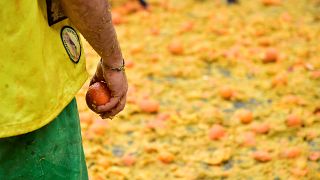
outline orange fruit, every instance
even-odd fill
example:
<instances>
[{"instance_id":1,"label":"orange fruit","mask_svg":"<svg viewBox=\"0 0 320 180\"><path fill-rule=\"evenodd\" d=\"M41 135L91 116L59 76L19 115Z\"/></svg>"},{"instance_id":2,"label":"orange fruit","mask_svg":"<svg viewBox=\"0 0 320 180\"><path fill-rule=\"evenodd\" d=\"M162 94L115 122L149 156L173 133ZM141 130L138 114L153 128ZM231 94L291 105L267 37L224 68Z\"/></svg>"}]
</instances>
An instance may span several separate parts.
<instances>
[{"instance_id":1,"label":"orange fruit","mask_svg":"<svg viewBox=\"0 0 320 180\"><path fill-rule=\"evenodd\" d=\"M186 23L182 24L180 31L178 32L181 33L192 31L193 27L194 27L194 23L191 21L187 21L189 22L184 22Z\"/></svg>"},{"instance_id":2,"label":"orange fruit","mask_svg":"<svg viewBox=\"0 0 320 180\"><path fill-rule=\"evenodd\" d=\"M170 118L170 114L165 113L161 113L157 115L156 119L161 121L165 121L169 119Z\"/></svg>"},{"instance_id":3,"label":"orange fruit","mask_svg":"<svg viewBox=\"0 0 320 180\"><path fill-rule=\"evenodd\" d=\"M158 101L150 99L143 99L138 102L138 105L142 112L149 113L155 113L159 111L160 106Z\"/></svg>"},{"instance_id":4,"label":"orange fruit","mask_svg":"<svg viewBox=\"0 0 320 180\"><path fill-rule=\"evenodd\" d=\"M218 140L225 136L226 132L225 133L225 128L223 126L216 124L217 125L213 125L212 127L209 131L209 138L212 140Z\"/></svg>"},{"instance_id":5,"label":"orange fruit","mask_svg":"<svg viewBox=\"0 0 320 180\"><path fill-rule=\"evenodd\" d=\"M106 83L102 82L97 82L89 86L86 96L86 101L89 108L94 110L97 107L95 106L99 106L104 105L110 101L110 99L111 95Z\"/></svg>"},{"instance_id":6,"label":"orange fruit","mask_svg":"<svg viewBox=\"0 0 320 180\"><path fill-rule=\"evenodd\" d=\"M255 146L256 144L256 140L255 136L256 137L255 133L251 132L245 132L242 136L243 139L242 144L245 146L251 147L249 146Z\"/></svg>"},{"instance_id":7,"label":"orange fruit","mask_svg":"<svg viewBox=\"0 0 320 180\"><path fill-rule=\"evenodd\" d=\"M277 75L272 79L272 86L282 86L280 85L284 86L288 84L288 75L286 73L282 73Z\"/></svg>"},{"instance_id":8,"label":"orange fruit","mask_svg":"<svg viewBox=\"0 0 320 180\"><path fill-rule=\"evenodd\" d=\"M280 15L280 19L284 21L285 22L291 22L292 20L292 16L287 12L285 12Z\"/></svg>"},{"instance_id":9,"label":"orange fruit","mask_svg":"<svg viewBox=\"0 0 320 180\"><path fill-rule=\"evenodd\" d=\"M126 68L130 68L134 67L135 63L131 60L126 60L125 64Z\"/></svg>"},{"instance_id":10,"label":"orange fruit","mask_svg":"<svg viewBox=\"0 0 320 180\"><path fill-rule=\"evenodd\" d=\"M298 96L292 95L287 95L282 98L282 102L288 104L292 104L299 105L301 101L301 100Z\"/></svg>"},{"instance_id":11,"label":"orange fruit","mask_svg":"<svg viewBox=\"0 0 320 180\"><path fill-rule=\"evenodd\" d=\"M168 47L169 52L174 55L179 55L183 54L184 50L182 43L179 41L175 40L171 42Z\"/></svg>"},{"instance_id":12,"label":"orange fruit","mask_svg":"<svg viewBox=\"0 0 320 180\"><path fill-rule=\"evenodd\" d=\"M162 128L166 127L165 126L164 121L156 119L157 120L152 120L148 122L146 126L151 129Z\"/></svg>"},{"instance_id":13,"label":"orange fruit","mask_svg":"<svg viewBox=\"0 0 320 180\"><path fill-rule=\"evenodd\" d=\"M261 123L261 124L256 123L251 126L252 131L256 132L254 133L264 134L268 133L270 129L270 128L269 124L265 123Z\"/></svg>"},{"instance_id":14,"label":"orange fruit","mask_svg":"<svg viewBox=\"0 0 320 180\"><path fill-rule=\"evenodd\" d=\"M257 151L252 154L253 158L258 161L261 162L268 162L268 161L272 160L272 158L269 152L265 151L260 150L262 151Z\"/></svg>"},{"instance_id":15,"label":"orange fruit","mask_svg":"<svg viewBox=\"0 0 320 180\"><path fill-rule=\"evenodd\" d=\"M290 169L292 170L290 171L293 175L298 176L306 176L308 173L308 169L292 168L294 169Z\"/></svg>"},{"instance_id":16,"label":"orange fruit","mask_svg":"<svg viewBox=\"0 0 320 180\"><path fill-rule=\"evenodd\" d=\"M101 156L101 157L98 158L98 162L97 163L105 169L109 168L111 165L110 159L106 157Z\"/></svg>"},{"instance_id":17,"label":"orange fruit","mask_svg":"<svg viewBox=\"0 0 320 180\"><path fill-rule=\"evenodd\" d=\"M311 75L312 78L315 79L320 79L320 70L316 70L318 71L313 71Z\"/></svg>"},{"instance_id":18,"label":"orange fruit","mask_svg":"<svg viewBox=\"0 0 320 180\"><path fill-rule=\"evenodd\" d=\"M138 45L134 45L131 50L130 53L133 54L137 54L141 53L144 49L142 45L136 44Z\"/></svg>"},{"instance_id":19,"label":"orange fruit","mask_svg":"<svg viewBox=\"0 0 320 180\"><path fill-rule=\"evenodd\" d=\"M277 49L273 48L268 48L265 52L263 60L264 63L271 63L276 62L279 58L279 51L278 53Z\"/></svg>"},{"instance_id":20,"label":"orange fruit","mask_svg":"<svg viewBox=\"0 0 320 180\"><path fill-rule=\"evenodd\" d=\"M158 160L159 160L163 163L168 164L173 162L175 157L172 153L168 152L160 152L158 156Z\"/></svg>"},{"instance_id":21,"label":"orange fruit","mask_svg":"<svg viewBox=\"0 0 320 180\"><path fill-rule=\"evenodd\" d=\"M131 1L133 2L127 2L127 3L123 5L125 15L126 14L131 14L136 12L140 10L141 10L141 6L135 1Z\"/></svg>"},{"instance_id":22,"label":"orange fruit","mask_svg":"<svg viewBox=\"0 0 320 180\"><path fill-rule=\"evenodd\" d=\"M116 12L112 12L112 23L115 25L119 25L123 23L124 21L120 13Z\"/></svg>"},{"instance_id":23,"label":"orange fruit","mask_svg":"<svg viewBox=\"0 0 320 180\"><path fill-rule=\"evenodd\" d=\"M308 160L315 161L316 161L320 159L320 152L311 152L308 158L310 159Z\"/></svg>"},{"instance_id":24,"label":"orange fruit","mask_svg":"<svg viewBox=\"0 0 320 180\"><path fill-rule=\"evenodd\" d=\"M88 125L92 123L93 121L92 115L88 112L81 112L79 113L80 121L81 123L88 124Z\"/></svg>"},{"instance_id":25,"label":"orange fruit","mask_svg":"<svg viewBox=\"0 0 320 180\"><path fill-rule=\"evenodd\" d=\"M101 119L96 119L93 123L89 128L89 131L90 133L102 136L105 134L108 127L107 124L107 122Z\"/></svg>"},{"instance_id":26,"label":"orange fruit","mask_svg":"<svg viewBox=\"0 0 320 180\"><path fill-rule=\"evenodd\" d=\"M221 97L226 100L228 100L232 99L232 96L233 98L235 94L234 90L229 87L225 86L221 88L219 92Z\"/></svg>"},{"instance_id":27,"label":"orange fruit","mask_svg":"<svg viewBox=\"0 0 320 180\"><path fill-rule=\"evenodd\" d=\"M244 124L247 124L252 122L253 118L253 113L251 111L247 110L238 110L240 111L236 112L236 115L239 120Z\"/></svg>"},{"instance_id":28,"label":"orange fruit","mask_svg":"<svg viewBox=\"0 0 320 180\"><path fill-rule=\"evenodd\" d=\"M300 156L301 152L301 150L297 147L293 147L286 149L281 152L281 157L288 158L290 159L295 158L299 156Z\"/></svg>"},{"instance_id":29,"label":"orange fruit","mask_svg":"<svg viewBox=\"0 0 320 180\"><path fill-rule=\"evenodd\" d=\"M153 144L146 144L143 149L144 149L145 152L150 153L158 152L158 146L157 146Z\"/></svg>"},{"instance_id":30,"label":"orange fruit","mask_svg":"<svg viewBox=\"0 0 320 180\"><path fill-rule=\"evenodd\" d=\"M150 31L151 35L156 36L158 36L160 33L160 29L155 27L151 28Z\"/></svg>"},{"instance_id":31,"label":"orange fruit","mask_svg":"<svg viewBox=\"0 0 320 180\"><path fill-rule=\"evenodd\" d=\"M261 0L262 4L266 6L276 6L281 4L281 1L279 0Z\"/></svg>"},{"instance_id":32,"label":"orange fruit","mask_svg":"<svg viewBox=\"0 0 320 180\"><path fill-rule=\"evenodd\" d=\"M298 127L302 125L302 121L300 117L294 114L290 114L287 118L287 119L286 123L288 127Z\"/></svg>"},{"instance_id":33,"label":"orange fruit","mask_svg":"<svg viewBox=\"0 0 320 180\"><path fill-rule=\"evenodd\" d=\"M136 162L136 158L132 155L124 155L122 158L122 163L126 166L133 166Z\"/></svg>"},{"instance_id":34,"label":"orange fruit","mask_svg":"<svg viewBox=\"0 0 320 180\"><path fill-rule=\"evenodd\" d=\"M269 39L265 39L267 38L263 39L262 39L258 41L259 45L261 46L265 46L266 47L271 45L272 43L273 42Z\"/></svg>"}]
</instances>

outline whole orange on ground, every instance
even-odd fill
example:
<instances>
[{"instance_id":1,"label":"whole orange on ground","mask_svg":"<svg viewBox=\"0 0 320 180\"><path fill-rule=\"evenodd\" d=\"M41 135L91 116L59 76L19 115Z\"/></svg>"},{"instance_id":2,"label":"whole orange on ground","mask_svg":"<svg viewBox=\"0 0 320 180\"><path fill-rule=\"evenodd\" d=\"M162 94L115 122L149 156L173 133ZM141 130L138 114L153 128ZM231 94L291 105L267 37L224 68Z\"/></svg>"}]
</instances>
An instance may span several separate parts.
<instances>
[{"instance_id":1,"label":"whole orange on ground","mask_svg":"<svg viewBox=\"0 0 320 180\"><path fill-rule=\"evenodd\" d=\"M262 162L267 162L273 159L272 158L272 157L269 152L265 151L257 151L252 154L252 155L255 160Z\"/></svg>"},{"instance_id":2,"label":"whole orange on ground","mask_svg":"<svg viewBox=\"0 0 320 180\"><path fill-rule=\"evenodd\" d=\"M149 113L153 113L158 112L160 105L158 101L150 99L143 99L138 102L138 106L139 106L142 112Z\"/></svg>"},{"instance_id":3,"label":"whole orange on ground","mask_svg":"<svg viewBox=\"0 0 320 180\"><path fill-rule=\"evenodd\" d=\"M224 127L220 125L216 124L217 125L213 125L209 131L209 138L212 140L218 140L222 138L226 135L226 131Z\"/></svg>"},{"instance_id":4,"label":"whole orange on ground","mask_svg":"<svg viewBox=\"0 0 320 180\"><path fill-rule=\"evenodd\" d=\"M265 53L264 57L263 62L268 63L276 62L279 58L279 53L277 49L273 48L268 48Z\"/></svg>"},{"instance_id":5,"label":"whole orange on ground","mask_svg":"<svg viewBox=\"0 0 320 180\"><path fill-rule=\"evenodd\" d=\"M229 100L233 98L231 97L234 97L235 93L235 91L231 88L227 86L222 86L224 87L221 87L219 91L220 95L223 99Z\"/></svg>"},{"instance_id":6,"label":"whole orange on ground","mask_svg":"<svg viewBox=\"0 0 320 180\"><path fill-rule=\"evenodd\" d=\"M180 55L184 53L184 49L182 43L180 41L176 40L175 40L169 44L168 49L173 55Z\"/></svg>"},{"instance_id":7,"label":"whole orange on ground","mask_svg":"<svg viewBox=\"0 0 320 180\"><path fill-rule=\"evenodd\" d=\"M240 110L237 112L236 113L237 118L244 124L247 124L252 122L253 118L253 113L251 111L247 110L243 109L245 110Z\"/></svg>"},{"instance_id":8,"label":"whole orange on ground","mask_svg":"<svg viewBox=\"0 0 320 180\"><path fill-rule=\"evenodd\" d=\"M168 164L173 162L175 157L172 153L168 152L163 151L165 152L160 152L158 156L158 159L163 163Z\"/></svg>"},{"instance_id":9,"label":"whole orange on ground","mask_svg":"<svg viewBox=\"0 0 320 180\"><path fill-rule=\"evenodd\" d=\"M288 127L297 127L302 125L302 121L300 117L294 114L290 114L287 118L287 119L286 123Z\"/></svg>"}]
</instances>

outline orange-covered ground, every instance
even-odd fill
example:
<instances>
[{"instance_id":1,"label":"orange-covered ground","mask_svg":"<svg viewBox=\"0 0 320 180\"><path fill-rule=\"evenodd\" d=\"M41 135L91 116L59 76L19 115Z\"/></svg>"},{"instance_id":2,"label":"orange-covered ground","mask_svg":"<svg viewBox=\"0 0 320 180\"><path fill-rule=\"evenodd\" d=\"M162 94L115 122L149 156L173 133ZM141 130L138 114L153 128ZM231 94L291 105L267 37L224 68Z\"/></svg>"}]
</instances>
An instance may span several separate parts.
<instances>
[{"instance_id":1,"label":"orange-covered ground","mask_svg":"<svg viewBox=\"0 0 320 180\"><path fill-rule=\"evenodd\" d=\"M127 74L129 82L128 103L125 110L112 120L102 120L91 112L86 106L84 97L89 84L86 84L77 96L82 127L84 145L90 179L95 180L107 179L114 180L206 180L224 179L247 180L303 180L320 179L320 51L320 2L316 0L269 0L241 1L241 5L227 6L223 1L213 0L149 0L151 6L148 11L141 10L133 1L128 4L113 7L113 15L122 49L127 63ZM89 46L85 43L88 71L92 76L99 58Z\"/></svg>"}]
</instances>

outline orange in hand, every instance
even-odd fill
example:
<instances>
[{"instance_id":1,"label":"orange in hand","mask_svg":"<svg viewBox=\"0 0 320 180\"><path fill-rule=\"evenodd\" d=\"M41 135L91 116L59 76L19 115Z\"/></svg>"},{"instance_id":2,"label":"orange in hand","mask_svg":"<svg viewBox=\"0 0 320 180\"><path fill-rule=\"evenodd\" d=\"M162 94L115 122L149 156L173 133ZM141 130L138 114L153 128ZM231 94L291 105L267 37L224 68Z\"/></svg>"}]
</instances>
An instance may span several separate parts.
<instances>
[{"instance_id":1,"label":"orange in hand","mask_svg":"<svg viewBox=\"0 0 320 180\"><path fill-rule=\"evenodd\" d=\"M110 101L111 95L110 91L109 91L106 83L102 82L97 82L93 84L89 87L89 88L86 95L86 100L89 108L94 110L97 107L95 106L99 106L104 105Z\"/></svg>"}]
</instances>

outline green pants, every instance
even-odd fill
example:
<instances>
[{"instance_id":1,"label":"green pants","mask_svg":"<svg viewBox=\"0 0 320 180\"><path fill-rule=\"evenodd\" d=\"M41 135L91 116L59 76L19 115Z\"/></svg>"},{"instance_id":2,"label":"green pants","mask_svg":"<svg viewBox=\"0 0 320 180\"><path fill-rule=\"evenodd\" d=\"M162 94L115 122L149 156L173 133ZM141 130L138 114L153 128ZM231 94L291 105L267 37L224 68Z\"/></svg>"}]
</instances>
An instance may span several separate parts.
<instances>
[{"instance_id":1,"label":"green pants","mask_svg":"<svg viewBox=\"0 0 320 180\"><path fill-rule=\"evenodd\" d=\"M57 118L47 125L33 132L13 137L0 139L0 180L64 180L87 180L88 178L81 138L81 132L77 107L75 98L60 114Z\"/></svg>"}]
</instances>

